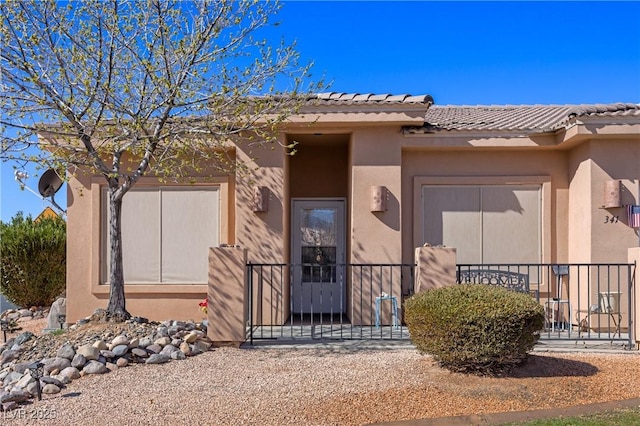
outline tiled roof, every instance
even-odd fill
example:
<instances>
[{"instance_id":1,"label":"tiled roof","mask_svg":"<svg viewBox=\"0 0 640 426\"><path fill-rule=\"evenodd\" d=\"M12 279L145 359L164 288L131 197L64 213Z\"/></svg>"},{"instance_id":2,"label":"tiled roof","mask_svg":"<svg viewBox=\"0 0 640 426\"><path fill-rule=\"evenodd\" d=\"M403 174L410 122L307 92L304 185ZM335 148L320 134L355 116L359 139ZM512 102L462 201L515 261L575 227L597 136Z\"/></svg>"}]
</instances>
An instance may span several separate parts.
<instances>
[{"instance_id":1,"label":"tiled roof","mask_svg":"<svg viewBox=\"0 0 640 426\"><path fill-rule=\"evenodd\" d=\"M316 94L313 98L327 103L354 104L364 103L369 104L389 104L393 103L402 104L433 104L433 98L427 94L414 96L406 94L395 95L387 94L374 94L368 93L366 94L352 93L326 92Z\"/></svg>"},{"instance_id":2,"label":"tiled roof","mask_svg":"<svg viewBox=\"0 0 640 426\"><path fill-rule=\"evenodd\" d=\"M640 118L640 104L622 103L614 104L572 105L518 105L480 106L433 106L426 112L424 130L460 130L464 131L479 130L545 131L551 131L559 129L566 125L571 118L593 116L622 117L632 116ZM413 131L419 132L418 128Z\"/></svg>"}]
</instances>

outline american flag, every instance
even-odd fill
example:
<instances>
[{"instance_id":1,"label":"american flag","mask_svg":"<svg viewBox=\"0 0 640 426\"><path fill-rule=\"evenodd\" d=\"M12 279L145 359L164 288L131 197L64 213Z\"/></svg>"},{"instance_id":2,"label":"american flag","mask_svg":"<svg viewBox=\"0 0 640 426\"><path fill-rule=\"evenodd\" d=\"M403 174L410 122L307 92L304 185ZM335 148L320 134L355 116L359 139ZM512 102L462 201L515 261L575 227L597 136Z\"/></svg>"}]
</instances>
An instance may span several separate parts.
<instances>
[{"instance_id":1,"label":"american flag","mask_svg":"<svg viewBox=\"0 0 640 426\"><path fill-rule=\"evenodd\" d=\"M633 228L640 228L640 205L628 205L627 208L628 222L628 226L632 227Z\"/></svg>"}]
</instances>

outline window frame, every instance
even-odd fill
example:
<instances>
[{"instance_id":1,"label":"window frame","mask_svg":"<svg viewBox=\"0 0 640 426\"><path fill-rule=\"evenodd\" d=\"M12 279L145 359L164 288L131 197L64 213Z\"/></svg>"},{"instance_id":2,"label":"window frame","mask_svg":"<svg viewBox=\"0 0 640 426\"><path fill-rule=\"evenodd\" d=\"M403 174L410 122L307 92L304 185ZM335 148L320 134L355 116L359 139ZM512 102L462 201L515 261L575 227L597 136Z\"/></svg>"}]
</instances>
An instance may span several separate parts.
<instances>
[{"instance_id":1,"label":"window frame","mask_svg":"<svg viewBox=\"0 0 640 426\"><path fill-rule=\"evenodd\" d=\"M422 247L422 239L424 234L425 220L423 208L422 191L423 186L488 186L497 185L501 186L516 185L541 185L540 210L540 255L541 263L551 263L551 216L551 176L545 175L529 175L527 176L415 176L413 180L413 204L414 208L413 229L413 247Z\"/></svg>"},{"instance_id":2,"label":"window frame","mask_svg":"<svg viewBox=\"0 0 640 426\"><path fill-rule=\"evenodd\" d=\"M103 279L103 264L106 258L103 254L104 248L103 240L105 236L102 231L104 216L106 221L105 210L102 205L102 192L106 185L103 178L95 176L91 181L91 196L92 212L91 229L86 231L91 235L91 257L90 280L92 293L98 296L103 295L108 295L110 291L110 284ZM226 176L196 179L194 183L164 183L153 177L142 177L135 187L189 187L197 189L199 187L218 187L218 234L219 244L236 244L231 231L233 202L230 190L233 186L233 178ZM126 283L125 287L127 294L200 294L207 291L208 283Z\"/></svg>"}]
</instances>

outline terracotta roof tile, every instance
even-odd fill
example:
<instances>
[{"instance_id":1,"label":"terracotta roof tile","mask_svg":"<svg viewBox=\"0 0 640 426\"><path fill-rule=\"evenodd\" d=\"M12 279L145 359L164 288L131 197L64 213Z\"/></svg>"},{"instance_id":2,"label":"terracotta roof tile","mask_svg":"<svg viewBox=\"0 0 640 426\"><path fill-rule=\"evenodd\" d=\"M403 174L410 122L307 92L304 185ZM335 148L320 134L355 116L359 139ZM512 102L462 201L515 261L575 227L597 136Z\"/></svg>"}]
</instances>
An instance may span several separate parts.
<instances>
[{"instance_id":1,"label":"terracotta roof tile","mask_svg":"<svg viewBox=\"0 0 640 426\"><path fill-rule=\"evenodd\" d=\"M551 131L561 128L573 117L601 116L636 116L640 118L640 104L622 103L614 104L572 105L510 105L488 106L432 106L427 112L425 118L425 127L434 130L492 130Z\"/></svg>"},{"instance_id":2,"label":"terracotta roof tile","mask_svg":"<svg viewBox=\"0 0 640 426\"><path fill-rule=\"evenodd\" d=\"M416 104L432 104L433 100L431 96L427 94L414 96L406 94L394 95L389 94L351 93L327 92L329 93L319 93L313 96L312 99L333 103L357 103L378 104L393 103Z\"/></svg>"}]
</instances>

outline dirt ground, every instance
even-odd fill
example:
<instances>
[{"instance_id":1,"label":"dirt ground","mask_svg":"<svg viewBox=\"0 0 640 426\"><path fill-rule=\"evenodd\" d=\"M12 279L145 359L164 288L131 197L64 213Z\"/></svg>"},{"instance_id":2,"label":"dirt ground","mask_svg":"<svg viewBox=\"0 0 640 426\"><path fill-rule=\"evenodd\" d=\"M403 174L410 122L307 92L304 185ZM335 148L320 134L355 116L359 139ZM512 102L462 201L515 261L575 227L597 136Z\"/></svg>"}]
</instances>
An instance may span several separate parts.
<instances>
[{"instance_id":1,"label":"dirt ground","mask_svg":"<svg viewBox=\"0 0 640 426\"><path fill-rule=\"evenodd\" d=\"M202 421L211 424L226 424L236 418L237 407L241 407L249 420L244 424L297 424L322 425L329 424L352 425L401 420L558 408L603 402L640 398L640 356L637 352L625 354L564 353L533 353L525 364L506 377L494 378L453 373L441 368L430 358L410 349L397 349L346 353L292 349L242 350L224 348L178 363L160 367L167 383L187 389L198 383L204 371L226 386L205 390L202 396L216 405ZM148 383L149 370L133 366L100 378L86 377L73 382L72 391L88 396L105 393L112 385L116 389L110 398L123 397L122 406L132 405L127 393L120 392L125 385L130 392L148 392L153 386ZM88 403L87 409L100 411L101 404L79 398L67 408L66 398L53 398L45 401L70 419L80 404ZM39 335L46 324L46 319L20 322L22 329ZM184 398L180 410L193 416L201 402L190 408L191 398ZM121 415L123 420L132 414L125 411L120 413L110 412L111 421ZM159 403L168 391L164 390L153 396ZM264 405L264 395L270 395L268 404ZM59 337L69 339L73 335L65 333ZM248 382L245 377L255 377Z\"/></svg>"}]
</instances>

